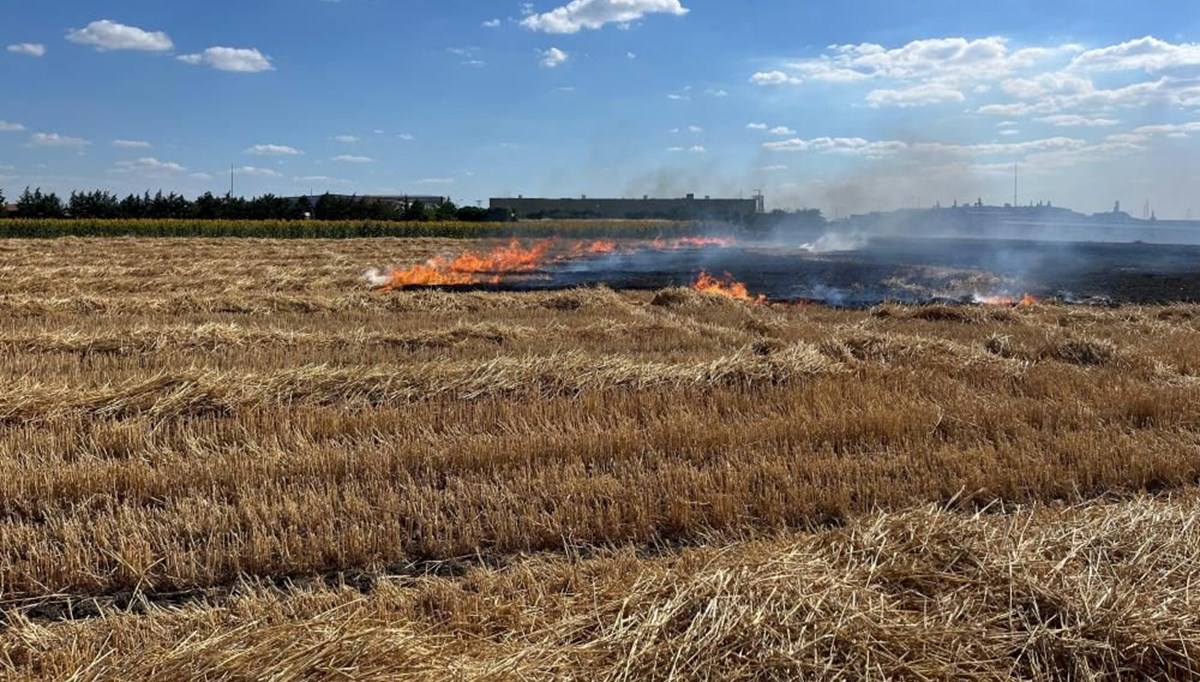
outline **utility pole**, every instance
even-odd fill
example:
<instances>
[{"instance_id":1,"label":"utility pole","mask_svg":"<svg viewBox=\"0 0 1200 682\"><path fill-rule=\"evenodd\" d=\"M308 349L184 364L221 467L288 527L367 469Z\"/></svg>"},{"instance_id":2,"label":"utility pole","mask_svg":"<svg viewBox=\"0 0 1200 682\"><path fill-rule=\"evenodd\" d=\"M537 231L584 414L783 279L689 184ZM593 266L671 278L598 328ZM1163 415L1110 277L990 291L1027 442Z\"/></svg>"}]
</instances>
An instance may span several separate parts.
<instances>
[{"instance_id":1,"label":"utility pole","mask_svg":"<svg viewBox=\"0 0 1200 682\"><path fill-rule=\"evenodd\" d=\"M1019 164L1014 162L1014 186L1013 203L1012 205L1014 209L1018 207L1018 174Z\"/></svg>"},{"instance_id":2,"label":"utility pole","mask_svg":"<svg viewBox=\"0 0 1200 682\"><path fill-rule=\"evenodd\" d=\"M229 197L232 198L234 191L234 165L235 164L231 163L230 168L230 182Z\"/></svg>"}]
</instances>

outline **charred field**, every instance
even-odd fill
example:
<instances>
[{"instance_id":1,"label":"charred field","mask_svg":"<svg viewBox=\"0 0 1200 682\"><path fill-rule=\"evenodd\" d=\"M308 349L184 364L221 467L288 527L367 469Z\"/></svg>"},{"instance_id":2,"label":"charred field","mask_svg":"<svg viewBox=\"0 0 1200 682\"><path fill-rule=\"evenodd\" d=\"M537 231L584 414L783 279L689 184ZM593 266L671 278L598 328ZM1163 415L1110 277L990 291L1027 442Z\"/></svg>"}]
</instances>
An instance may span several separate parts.
<instances>
[{"instance_id":1,"label":"charred field","mask_svg":"<svg viewBox=\"0 0 1200 682\"><path fill-rule=\"evenodd\" d=\"M289 240L71 239L0 242L0 672L12 679L392 680L397 679L1198 679L1200 654L1200 305L1200 265L1185 247L881 241L847 254L749 244L590 243L507 246L437 239ZM1026 292L1042 299L1029 305L960 304L1017 300ZM693 289L702 270L717 275L710 292Z\"/></svg>"}]
</instances>

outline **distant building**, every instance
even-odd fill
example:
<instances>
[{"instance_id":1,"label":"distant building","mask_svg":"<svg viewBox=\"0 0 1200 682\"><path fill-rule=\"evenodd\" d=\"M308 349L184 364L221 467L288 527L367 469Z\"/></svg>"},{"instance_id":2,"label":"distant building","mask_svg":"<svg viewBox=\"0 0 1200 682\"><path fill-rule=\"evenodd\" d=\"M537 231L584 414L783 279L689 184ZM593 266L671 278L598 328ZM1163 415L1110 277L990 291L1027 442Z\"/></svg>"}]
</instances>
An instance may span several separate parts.
<instances>
[{"instance_id":1,"label":"distant building","mask_svg":"<svg viewBox=\"0 0 1200 682\"><path fill-rule=\"evenodd\" d=\"M3 204L3 214L10 216L14 216L18 211L18 205L14 203Z\"/></svg>"},{"instance_id":2,"label":"distant building","mask_svg":"<svg viewBox=\"0 0 1200 682\"><path fill-rule=\"evenodd\" d=\"M392 204L402 209L406 208L413 203L420 201L424 206L436 206L451 200L449 196L420 195L348 195L332 193L328 196L341 199L352 199L362 201L386 203ZM324 195L306 195L295 197L289 197L288 200L294 203L306 198L311 206L315 206Z\"/></svg>"},{"instance_id":3,"label":"distant building","mask_svg":"<svg viewBox=\"0 0 1200 682\"><path fill-rule=\"evenodd\" d=\"M747 199L726 199L698 198L691 194L683 198L665 199L645 197L637 199L591 198L586 197L553 199L545 198L491 198L489 204L490 211L509 212L518 219L656 219L679 220L702 219L744 221L764 212L764 198L760 195Z\"/></svg>"}]
</instances>

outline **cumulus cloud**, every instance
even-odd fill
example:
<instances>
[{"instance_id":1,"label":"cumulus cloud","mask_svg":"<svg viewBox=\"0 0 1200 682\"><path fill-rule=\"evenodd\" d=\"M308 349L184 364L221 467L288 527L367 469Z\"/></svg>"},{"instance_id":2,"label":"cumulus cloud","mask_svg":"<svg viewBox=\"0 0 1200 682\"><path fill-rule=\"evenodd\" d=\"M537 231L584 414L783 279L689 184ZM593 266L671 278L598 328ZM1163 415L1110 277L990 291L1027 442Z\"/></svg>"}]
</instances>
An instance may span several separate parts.
<instances>
[{"instance_id":1,"label":"cumulus cloud","mask_svg":"<svg viewBox=\"0 0 1200 682\"><path fill-rule=\"evenodd\" d=\"M175 46L166 32L156 31L147 31L137 27L125 25L106 19L93 22L83 29L71 29L67 35L67 40L74 43L91 46L100 51L132 50L158 52L170 51Z\"/></svg>"},{"instance_id":2,"label":"cumulus cloud","mask_svg":"<svg viewBox=\"0 0 1200 682\"><path fill-rule=\"evenodd\" d=\"M770 135L781 136L791 136L796 134L796 131L791 129L786 126L776 126L768 131Z\"/></svg>"},{"instance_id":3,"label":"cumulus cloud","mask_svg":"<svg viewBox=\"0 0 1200 682\"><path fill-rule=\"evenodd\" d=\"M542 14L533 13L532 8L527 6L528 12L520 25L531 30L557 34L572 34L584 29L599 29L610 22L622 25L641 19L650 14L668 14L676 16L686 15L689 11L679 0L574 0L568 4Z\"/></svg>"},{"instance_id":4,"label":"cumulus cloud","mask_svg":"<svg viewBox=\"0 0 1200 682\"><path fill-rule=\"evenodd\" d=\"M545 50L539 51L539 63L542 68L553 69L563 64L569 60L570 54L556 47L552 47Z\"/></svg>"},{"instance_id":5,"label":"cumulus cloud","mask_svg":"<svg viewBox=\"0 0 1200 682\"><path fill-rule=\"evenodd\" d=\"M1058 55L1077 52L1080 48L1074 45L1043 48L1010 49L1006 38L998 37L973 39L951 37L912 41L900 47L889 49L877 44L835 45L817 58L785 64L783 70L764 71L752 75L751 81L763 85L800 84L809 80L842 83L876 79L916 80L955 85L996 79Z\"/></svg>"},{"instance_id":6,"label":"cumulus cloud","mask_svg":"<svg viewBox=\"0 0 1200 682\"><path fill-rule=\"evenodd\" d=\"M0 120L0 132L17 132L24 131L25 127L21 124Z\"/></svg>"},{"instance_id":7,"label":"cumulus cloud","mask_svg":"<svg viewBox=\"0 0 1200 682\"><path fill-rule=\"evenodd\" d=\"M356 136L346 134L348 135L335 135L332 139L338 142L349 144L360 142L360 138Z\"/></svg>"},{"instance_id":8,"label":"cumulus cloud","mask_svg":"<svg viewBox=\"0 0 1200 682\"><path fill-rule=\"evenodd\" d=\"M246 73L255 73L275 70L271 59L256 49L250 48L235 48L218 46L209 48L200 53L182 55L176 58L185 63L193 65L207 65L215 69L223 71Z\"/></svg>"},{"instance_id":9,"label":"cumulus cloud","mask_svg":"<svg viewBox=\"0 0 1200 682\"><path fill-rule=\"evenodd\" d=\"M782 85L786 84L797 85L803 83L803 79L797 76L793 76L778 70L773 71L757 72L751 76L750 82L759 85Z\"/></svg>"},{"instance_id":10,"label":"cumulus cloud","mask_svg":"<svg viewBox=\"0 0 1200 682\"><path fill-rule=\"evenodd\" d=\"M117 139L112 141L111 146L122 149L145 149L152 148L152 144L146 141Z\"/></svg>"},{"instance_id":11,"label":"cumulus cloud","mask_svg":"<svg viewBox=\"0 0 1200 682\"><path fill-rule=\"evenodd\" d=\"M402 133L397 135L397 138L403 141L415 141L416 137L412 134L408 133Z\"/></svg>"},{"instance_id":12,"label":"cumulus cloud","mask_svg":"<svg viewBox=\"0 0 1200 682\"><path fill-rule=\"evenodd\" d=\"M370 163L374 161L372 158L364 156L347 154L333 157L334 161L350 163Z\"/></svg>"},{"instance_id":13,"label":"cumulus cloud","mask_svg":"<svg viewBox=\"0 0 1200 682\"><path fill-rule=\"evenodd\" d=\"M1010 103L985 105L977 110L981 114L1008 116L1049 115L1073 110L1096 111L1106 111L1117 108L1147 108L1152 106L1175 107L1200 107L1200 84L1192 81L1183 81L1164 77L1154 81L1147 81L1110 89L1099 89L1089 82L1077 92L1066 94L1054 94Z\"/></svg>"},{"instance_id":14,"label":"cumulus cloud","mask_svg":"<svg viewBox=\"0 0 1200 682\"><path fill-rule=\"evenodd\" d=\"M34 57L43 57L46 53L46 47L41 44L29 43L9 44L6 49L9 53L19 54Z\"/></svg>"},{"instance_id":15,"label":"cumulus cloud","mask_svg":"<svg viewBox=\"0 0 1200 682\"><path fill-rule=\"evenodd\" d=\"M811 139L794 138L782 141L764 143L763 148L772 151L807 152L863 155L870 157L881 157L909 151L925 155L971 156L1000 155L1017 155L1039 152L1079 149L1087 146L1087 142L1081 139L1057 137L1011 143L954 144L935 142L910 143L897 140L868 140L863 138L822 137Z\"/></svg>"},{"instance_id":16,"label":"cumulus cloud","mask_svg":"<svg viewBox=\"0 0 1200 682\"><path fill-rule=\"evenodd\" d=\"M757 123L753 122L748 124L747 124L746 128L750 130L760 130L765 131L771 127L764 123Z\"/></svg>"},{"instance_id":17,"label":"cumulus cloud","mask_svg":"<svg viewBox=\"0 0 1200 682\"><path fill-rule=\"evenodd\" d=\"M1037 121L1050 124L1057 127L1104 127L1116 125L1121 122L1116 119L1096 117L1088 117L1079 115L1059 114L1057 115L1043 116L1036 119Z\"/></svg>"},{"instance_id":18,"label":"cumulus cloud","mask_svg":"<svg viewBox=\"0 0 1200 682\"><path fill-rule=\"evenodd\" d=\"M349 181L335 177L320 175L313 176L304 176L294 177L293 181L300 183L325 184L333 184L342 185L349 184Z\"/></svg>"},{"instance_id":19,"label":"cumulus cloud","mask_svg":"<svg viewBox=\"0 0 1200 682\"><path fill-rule=\"evenodd\" d=\"M485 28L499 28L501 25L501 19L492 19L483 22L482 25Z\"/></svg>"},{"instance_id":20,"label":"cumulus cloud","mask_svg":"<svg viewBox=\"0 0 1200 682\"><path fill-rule=\"evenodd\" d=\"M1076 57L1071 64L1071 68L1089 71L1127 71L1138 70L1150 73L1156 73L1178 68L1200 65L1200 44L1194 43L1173 44L1150 36L1115 45L1086 51Z\"/></svg>"},{"instance_id":21,"label":"cumulus cloud","mask_svg":"<svg viewBox=\"0 0 1200 682\"><path fill-rule=\"evenodd\" d=\"M243 166L235 169L234 172L237 175L252 177L258 177L271 178L282 177L282 173L271 169L251 166Z\"/></svg>"},{"instance_id":22,"label":"cumulus cloud","mask_svg":"<svg viewBox=\"0 0 1200 682\"><path fill-rule=\"evenodd\" d=\"M130 174L160 176L186 172L186 168L180 164L173 162L164 162L152 157L145 157L132 161L118 161L109 172L116 174Z\"/></svg>"},{"instance_id":23,"label":"cumulus cloud","mask_svg":"<svg viewBox=\"0 0 1200 682\"><path fill-rule=\"evenodd\" d=\"M764 143L763 148L769 151L794 152L807 152L853 154L860 154L870 156L881 156L894 154L908 148L907 143L896 141L871 141L861 138L827 137L820 137L812 139L793 138L788 140Z\"/></svg>"},{"instance_id":24,"label":"cumulus cloud","mask_svg":"<svg viewBox=\"0 0 1200 682\"><path fill-rule=\"evenodd\" d=\"M257 144L246 149L245 153L258 156L292 156L304 154L300 150L286 145L268 144Z\"/></svg>"},{"instance_id":25,"label":"cumulus cloud","mask_svg":"<svg viewBox=\"0 0 1200 682\"><path fill-rule=\"evenodd\" d=\"M81 149L91 143L81 138L61 135L56 133L36 133L31 136L29 142L30 146L41 147L67 147Z\"/></svg>"},{"instance_id":26,"label":"cumulus cloud","mask_svg":"<svg viewBox=\"0 0 1200 682\"><path fill-rule=\"evenodd\" d=\"M867 104L873 108L877 108L891 106L905 108L923 106L932 104L965 101L965 97L961 91L954 87L943 83L930 82L902 89L877 89L870 92L866 98Z\"/></svg>"}]
</instances>

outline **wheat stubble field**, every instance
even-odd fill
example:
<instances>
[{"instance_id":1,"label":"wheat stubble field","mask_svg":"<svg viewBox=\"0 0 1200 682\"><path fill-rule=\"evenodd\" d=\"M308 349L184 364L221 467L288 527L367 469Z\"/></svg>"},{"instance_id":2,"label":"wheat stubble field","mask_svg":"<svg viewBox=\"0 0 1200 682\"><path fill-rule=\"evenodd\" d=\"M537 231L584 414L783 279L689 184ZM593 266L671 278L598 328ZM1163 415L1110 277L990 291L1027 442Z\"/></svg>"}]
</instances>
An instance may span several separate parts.
<instances>
[{"instance_id":1,"label":"wheat stubble field","mask_svg":"<svg viewBox=\"0 0 1200 682\"><path fill-rule=\"evenodd\" d=\"M1200 679L1200 524L1200 307L881 307L861 311L751 304L693 291L508 293L372 292L358 279L366 266L422 260L462 244L444 240L61 239L0 242L0 671L6 678L51 680L968 679Z\"/></svg>"}]
</instances>

